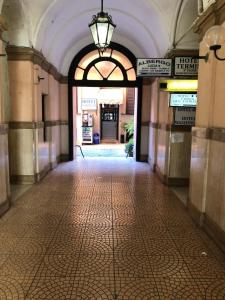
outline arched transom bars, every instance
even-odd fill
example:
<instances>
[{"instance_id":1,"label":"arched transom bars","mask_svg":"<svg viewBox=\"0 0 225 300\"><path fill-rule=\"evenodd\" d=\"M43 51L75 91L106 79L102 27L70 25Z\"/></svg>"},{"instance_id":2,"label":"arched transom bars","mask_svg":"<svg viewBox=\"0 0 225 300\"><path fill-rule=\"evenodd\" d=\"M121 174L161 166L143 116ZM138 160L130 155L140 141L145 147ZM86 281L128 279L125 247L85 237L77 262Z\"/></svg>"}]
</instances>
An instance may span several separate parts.
<instances>
[{"instance_id":1,"label":"arched transom bars","mask_svg":"<svg viewBox=\"0 0 225 300\"><path fill-rule=\"evenodd\" d=\"M125 55L118 51L111 48L108 48L102 55L98 50L94 50L84 56L79 63L75 71L74 78L76 80L99 80L108 81L112 80L123 81L136 81L136 76L133 64Z\"/></svg>"},{"instance_id":2,"label":"arched transom bars","mask_svg":"<svg viewBox=\"0 0 225 300\"><path fill-rule=\"evenodd\" d=\"M74 59L71 65L69 73L69 82L74 86L82 86L86 85L93 86L95 85L100 86L124 86L122 87L131 86L137 86L137 81L135 69L136 67L136 57L126 48L120 45L115 43L111 43L111 46L103 54L98 51L94 46L95 45L90 45L82 50L80 52Z\"/></svg>"}]
</instances>

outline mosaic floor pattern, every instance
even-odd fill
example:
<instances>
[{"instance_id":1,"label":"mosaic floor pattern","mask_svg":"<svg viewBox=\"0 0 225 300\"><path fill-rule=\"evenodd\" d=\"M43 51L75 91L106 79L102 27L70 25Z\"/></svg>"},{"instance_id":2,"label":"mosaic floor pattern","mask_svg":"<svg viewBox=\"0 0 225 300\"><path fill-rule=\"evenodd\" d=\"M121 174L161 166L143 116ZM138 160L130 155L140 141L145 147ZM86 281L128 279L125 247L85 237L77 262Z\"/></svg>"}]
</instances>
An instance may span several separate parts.
<instances>
[{"instance_id":1,"label":"mosaic floor pattern","mask_svg":"<svg viewBox=\"0 0 225 300\"><path fill-rule=\"evenodd\" d=\"M160 183L157 177L150 172L147 164L135 163L132 159L110 158L85 158L69 163L63 163L40 183L35 185L26 192L0 220L0 300L20 300L25 299L36 300L61 299L143 300L147 299L184 300L220 300L225 299L225 257L209 238L195 226L182 205L168 188Z\"/></svg>"}]
</instances>

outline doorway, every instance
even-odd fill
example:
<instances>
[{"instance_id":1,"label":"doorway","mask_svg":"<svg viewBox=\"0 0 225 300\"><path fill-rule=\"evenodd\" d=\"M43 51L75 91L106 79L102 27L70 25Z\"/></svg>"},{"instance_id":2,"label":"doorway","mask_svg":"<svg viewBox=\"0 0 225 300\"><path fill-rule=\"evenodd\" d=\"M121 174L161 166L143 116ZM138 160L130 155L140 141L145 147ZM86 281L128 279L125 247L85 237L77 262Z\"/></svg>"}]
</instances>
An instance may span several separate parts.
<instances>
[{"instance_id":1,"label":"doorway","mask_svg":"<svg viewBox=\"0 0 225 300\"><path fill-rule=\"evenodd\" d=\"M138 162L140 159L141 124L142 88L142 78L137 78L135 70L136 68L136 57L126 48L116 43L111 43L109 48L103 53L99 53L93 44L86 47L76 55L71 64L68 76L69 80L69 103L68 107L69 119L69 150L70 160L73 160L74 156L74 144L76 144L76 140L74 138L74 123L77 123L73 114L77 114L74 110L74 97L77 97L77 89L84 87L88 88L113 89L122 89L133 88L135 89L136 105L136 110L135 127L134 131L136 136L134 148L134 157ZM103 138L103 140L108 140L120 141L120 128L119 119L120 109L116 102L111 102L112 98L109 102L101 102L99 123L100 123L99 133Z\"/></svg>"},{"instance_id":2,"label":"doorway","mask_svg":"<svg viewBox=\"0 0 225 300\"><path fill-rule=\"evenodd\" d=\"M101 137L103 141L109 141L113 142L119 140L118 135L119 114L119 105L107 104L101 104Z\"/></svg>"}]
</instances>

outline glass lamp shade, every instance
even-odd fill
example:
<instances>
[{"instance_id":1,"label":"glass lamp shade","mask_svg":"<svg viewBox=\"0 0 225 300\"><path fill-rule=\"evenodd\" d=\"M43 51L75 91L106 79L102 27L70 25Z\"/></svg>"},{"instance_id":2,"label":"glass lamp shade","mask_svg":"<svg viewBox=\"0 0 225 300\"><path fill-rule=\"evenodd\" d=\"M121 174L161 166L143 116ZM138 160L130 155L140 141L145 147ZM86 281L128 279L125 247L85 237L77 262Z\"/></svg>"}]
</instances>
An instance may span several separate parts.
<instances>
[{"instance_id":1,"label":"glass lamp shade","mask_svg":"<svg viewBox=\"0 0 225 300\"><path fill-rule=\"evenodd\" d=\"M204 41L209 48L213 46L220 46L225 43L225 28L222 26L216 25L212 27L206 32L206 33L204 37Z\"/></svg>"},{"instance_id":2,"label":"glass lamp shade","mask_svg":"<svg viewBox=\"0 0 225 300\"><path fill-rule=\"evenodd\" d=\"M105 50L109 45L111 41L114 29L116 26L112 21L112 17L107 14L109 13L101 12L96 15L98 16L93 16L93 19L89 27L91 31L94 42L97 47L102 52L106 51Z\"/></svg>"}]
</instances>

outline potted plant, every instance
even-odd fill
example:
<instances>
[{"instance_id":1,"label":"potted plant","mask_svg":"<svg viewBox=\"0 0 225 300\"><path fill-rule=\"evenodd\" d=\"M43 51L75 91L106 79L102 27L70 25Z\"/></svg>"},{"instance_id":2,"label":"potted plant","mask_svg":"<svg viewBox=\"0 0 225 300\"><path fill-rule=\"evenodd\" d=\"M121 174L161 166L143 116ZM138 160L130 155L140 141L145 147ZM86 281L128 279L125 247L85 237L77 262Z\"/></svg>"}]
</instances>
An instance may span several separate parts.
<instances>
[{"instance_id":1,"label":"potted plant","mask_svg":"<svg viewBox=\"0 0 225 300\"><path fill-rule=\"evenodd\" d=\"M125 147L125 151L129 157L133 157L134 140L133 138L134 132L134 122L132 119L132 121L128 123L124 126L128 136L128 142Z\"/></svg>"}]
</instances>

